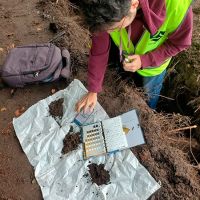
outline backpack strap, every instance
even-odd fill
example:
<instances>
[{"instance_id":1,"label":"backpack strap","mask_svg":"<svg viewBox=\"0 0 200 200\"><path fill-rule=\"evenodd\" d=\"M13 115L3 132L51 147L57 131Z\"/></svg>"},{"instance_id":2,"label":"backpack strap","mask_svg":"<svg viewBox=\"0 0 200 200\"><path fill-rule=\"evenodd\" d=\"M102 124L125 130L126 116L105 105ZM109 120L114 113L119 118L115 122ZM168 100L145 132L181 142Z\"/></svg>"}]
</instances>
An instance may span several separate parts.
<instances>
[{"instance_id":1,"label":"backpack strap","mask_svg":"<svg viewBox=\"0 0 200 200\"><path fill-rule=\"evenodd\" d=\"M64 65L61 71L61 76L65 78L69 78L72 72L71 64L70 55L69 51L67 49L63 49L61 53L64 60L65 66Z\"/></svg>"}]
</instances>

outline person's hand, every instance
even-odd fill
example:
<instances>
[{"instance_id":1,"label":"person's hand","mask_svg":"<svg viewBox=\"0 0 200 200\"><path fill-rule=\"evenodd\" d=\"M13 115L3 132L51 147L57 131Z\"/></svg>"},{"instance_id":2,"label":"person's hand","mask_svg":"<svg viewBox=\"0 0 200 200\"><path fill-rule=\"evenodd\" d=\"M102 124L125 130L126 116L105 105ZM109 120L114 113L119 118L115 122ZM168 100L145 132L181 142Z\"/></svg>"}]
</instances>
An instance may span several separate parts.
<instances>
[{"instance_id":1,"label":"person's hand","mask_svg":"<svg viewBox=\"0 0 200 200\"><path fill-rule=\"evenodd\" d=\"M124 60L127 60L128 58L128 62L124 61L123 63L123 67L125 71L134 72L135 72L142 67L141 59L139 55L129 55L131 56L127 56L129 57Z\"/></svg>"},{"instance_id":2,"label":"person's hand","mask_svg":"<svg viewBox=\"0 0 200 200\"><path fill-rule=\"evenodd\" d=\"M92 112L97 102L97 93L92 92L88 92L76 105L76 111L79 112L83 109L83 111L85 114L88 110L88 108L90 112Z\"/></svg>"}]
</instances>

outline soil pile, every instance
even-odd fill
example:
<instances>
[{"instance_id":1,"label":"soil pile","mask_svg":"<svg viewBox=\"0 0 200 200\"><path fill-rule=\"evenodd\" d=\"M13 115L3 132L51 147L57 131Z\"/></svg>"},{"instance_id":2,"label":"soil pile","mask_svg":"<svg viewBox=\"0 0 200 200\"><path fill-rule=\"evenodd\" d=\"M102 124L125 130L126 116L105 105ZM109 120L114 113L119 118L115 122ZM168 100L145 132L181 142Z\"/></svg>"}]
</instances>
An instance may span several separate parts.
<instances>
[{"instance_id":1,"label":"soil pile","mask_svg":"<svg viewBox=\"0 0 200 200\"><path fill-rule=\"evenodd\" d=\"M39 0L38 5L38 9L40 9L40 13L41 17L47 19L50 23L51 24L53 23L56 28L56 32L58 32L65 31L65 35L53 41L55 44L62 48L63 47L68 49L71 55L71 59L73 70L74 73L78 69L76 68L82 66L86 66L85 65L87 61L87 56L89 52L90 40L89 33L86 29L85 30L81 24L82 20L81 17L75 14L79 11L76 5L71 3L75 3L75 1L59 0L60 1L52 0Z\"/></svg>"},{"instance_id":2,"label":"soil pile","mask_svg":"<svg viewBox=\"0 0 200 200\"><path fill-rule=\"evenodd\" d=\"M79 144L81 143L80 133L79 132L75 133L73 132L73 128L71 127L69 132L65 137L63 141L63 145L62 154L66 154L72 151L77 149Z\"/></svg>"},{"instance_id":3,"label":"soil pile","mask_svg":"<svg viewBox=\"0 0 200 200\"><path fill-rule=\"evenodd\" d=\"M50 103L49 108L49 112L53 118L54 116L55 120L58 116L59 119L62 119L63 115L63 105L64 99L62 98L60 99L59 99Z\"/></svg>"},{"instance_id":4,"label":"soil pile","mask_svg":"<svg viewBox=\"0 0 200 200\"><path fill-rule=\"evenodd\" d=\"M94 163L93 163L89 165L88 164L89 172L89 173L91 177L92 183L96 183L98 185L108 184L110 181L110 175L108 171L104 169L104 164L100 164L98 165Z\"/></svg>"}]
</instances>

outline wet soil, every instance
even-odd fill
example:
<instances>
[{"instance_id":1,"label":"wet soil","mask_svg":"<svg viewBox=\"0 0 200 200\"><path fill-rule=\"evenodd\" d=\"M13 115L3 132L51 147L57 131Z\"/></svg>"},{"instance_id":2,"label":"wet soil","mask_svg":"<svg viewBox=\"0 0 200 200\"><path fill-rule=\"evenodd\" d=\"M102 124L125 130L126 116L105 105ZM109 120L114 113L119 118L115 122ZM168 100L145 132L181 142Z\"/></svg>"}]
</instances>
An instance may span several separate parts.
<instances>
[{"instance_id":1,"label":"wet soil","mask_svg":"<svg viewBox=\"0 0 200 200\"><path fill-rule=\"evenodd\" d=\"M104 184L108 184L110 181L110 175L108 171L104 169L104 164L100 164L98 165L94 163L93 163L89 165L88 164L89 172L91 179L92 183L96 183L99 186Z\"/></svg>"},{"instance_id":2,"label":"wet soil","mask_svg":"<svg viewBox=\"0 0 200 200\"><path fill-rule=\"evenodd\" d=\"M63 105L64 99L62 98L60 99L59 99L50 103L49 108L49 112L52 117L62 119L63 115Z\"/></svg>"},{"instance_id":3,"label":"wet soil","mask_svg":"<svg viewBox=\"0 0 200 200\"><path fill-rule=\"evenodd\" d=\"M196 136L199 132L199 126L196 130L195 138L193 132L187 131L177 131L178 128L187 127L191 125L191 119L177 114L166 114L158 113L149 109L145 102L141 93L137 90L121 81L114 70L109 69L106 74L103 92L99 94L98 99L110 117L113 117L133 109L137 109L146 140L146 145L133 148L132 150L139 160L148 170L155 179L161 183L161 189L153 195L150 199L155 200L188 199L195 200L200 198L200 176L199 155L200 145ZM88 45L89 39L87 31L78 25L79 17L73 15L73 7L68 4L66 0L52 1L45 1L38 7L38 0L23 1L19 0L12 1L1 0L0 5L0 17L1 21L0 26L1 31L0 36L0 64L2 64L8 51L15 46L48 41L55 36L49 29L49 23L55 23L59 32L65 30L66 32L65 36L59 38L55 43L60 47L65 47L69 49L72 55L72 61L74 76L79 79L84 83L86 82L87 67ZM38 185L34 180L34 173L32 168L20 146L12 127L12 118L15 117L15 111L20 108L28 108L40 100L45 98L52 94L53 89L59 90L65 88L69 84L64 81L40 85L30 85L23 89L18 89L13 93L12 88L2 87L0 91L0 165L0 199L13 200L42 200L41 192ZM200 15L199 11L200 5L199 1L195 1L196 8L194 14L195 20L194 25L195 29L194 34L194 39L192 48L186 52L183 57L177 57L182 62L192 61L188 63L180 66L177 74L181 74L185 69L187 73L183 76L178 79L186 81L180 82L179 93L175 90L174 94L178 94L182 91L181 86L185 83L189 84L192 77L198 83L199 67L199 25ZM189 89L190 92L195 92L195 98L190 99L195 106L194 115L199 116L199 102L196 100L199 95L199 83ZM176 81L170 82L170 86L176 85ZM173 70L169 77L173 77L175 72ZM180 102L181 98L177 101Z\"/></svg>"},{"instance_id":4,"label":"wet soil","mask_svg":"<svg viewBox=\"0 0 200 200\"><path fill-rule=\"evenodd\" d=\"M78 133L80 132L74 133L72 129L70 129L69 133L66 135L63 141L63 145L62 154L66 154L74 150L76 150L81 142L81 141L80 133Z\"/></svg>"}]
</instances>

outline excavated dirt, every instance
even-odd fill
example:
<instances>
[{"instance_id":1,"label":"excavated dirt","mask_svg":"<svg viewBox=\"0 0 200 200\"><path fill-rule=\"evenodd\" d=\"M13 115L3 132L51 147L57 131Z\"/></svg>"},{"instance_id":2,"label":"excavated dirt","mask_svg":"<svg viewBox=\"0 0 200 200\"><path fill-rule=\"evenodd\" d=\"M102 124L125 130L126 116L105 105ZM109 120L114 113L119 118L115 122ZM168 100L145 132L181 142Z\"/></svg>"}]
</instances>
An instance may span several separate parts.
<instances>
[{"instance_id":1,"label":"excavated dirt","mask_svg":"<svg viewBox=\"0 0 200 200\"><path fill-rule=\"evenodd\" d=\"M162 95L170 97L175 100L161 99L160 105L160 109L166 112L170 112L174 111L183 115L188 115L192 118L192 123L198 125L198 129L193 132L196 138L200 140L200 80L200 55L199 57L200 51L200 44L199 40L200 36L199 34L200 30L200 1L196 1L193 3L194 23L194 28L192 42L192 46L188 50L183 52L177 56L168 71L168 75L165 81L165 87L162 93Z\"/></svg>"},{"instance_id":2,"label":"excavated dirt","mask_svg":"<svg viewBox=\"0 0 200 200\"><path fill-rule=\"evenodd\" d=\"M200 145L196 135L188 129L184 131L179 128L191 126L191 121L189 117L184 117L179 114L166 114L158 113L149 109L139 92L134 88L128 85L117 76L115 70L109 69L106 74L103 92L98 95L99 101L111 118L115 116L134 108L138 110L141 124L145 136L146 144L142 146L131 149L142 164L147 168L150 173L161 185L161 189L153 195L150 199L155 200L187 199L198 200L200 196L200 174L199 157ZM32 43L42 42L46 42L54 37L53 30L49 31L49 23L55 23L57 32L64 31L67 33L63 36L53 41L59 46L68 48L72 55L72 61L74 77L80 79L84 84L86 81L86 64L88 53L89 34L78 24L80 18L74 14L75 7L70 4L67 0L52 0L40 1L36 0L24 1L18 0L12 1L1 0L0 5L0 29L2 30L0 36L0 64L2 64L8 51L15 46ZM49 96L54 89L59 90L65 88L69 84L64 81L40 85L28 86L23 89L18 89L13 93L11 88L5 88L1 83L0 98L0 161L0 199L9 200L43 200L40 189L34 178L33 170L24 153L12 128L12 118L15 117L15 111L20 108L28 108L40 100ZM185 53L186 57L177 57L182 62L191 61L191 57L194 62L189 62L185 65L180 65L180 69L186 70L190 76L183 76L179 79L189 83L192 76L198 80L199 71L199 36L200 2L196 0L194 12L195 27L193 47ZM194 114L198 117L199 111L199 102L196 100L199 96L199 83L198 86L188 90L192 92L196 91L195 97L193 103L196 107ZM171 78L175 75L171 73ZM188 69L196 69L191 71ZM196 129L198 133L200 129Z\"/></svg>"},{"instance_id":3,"label":"excavated dirt","mask_svg":"<svg viewBox=\"0 0 200 200\"><path fill-rule=\"evenodd\" d=\"M100 185L107 184L110 182L110 175L108 171L104 169L104 164L100 164L98 165L94 163L93 163L89 165L88 164L89 172L91 179L92 183L95 183L100 186Z\"/></svg>"},{"instance_id":4,"label":"excavated dirt","mask_svg":"<svg viewBox=\"0 0 200 200\"><path fill-rule=\"evenodd\" d=\"M74 150L76 150L81 142L80 132L79 134L79 132L75 133L73 131L73 127L71 127L69 132L65 137L63 141L63 145L62 154L66 154Z\"/></svg>"},{"instance_id":5,"label":"excavated dirt","mask_svg":"<svg viewBox=\"0 0 200 200\"><path fill-rule=\"evenodd\" d=\"M64 99L62 98L60 99L59 99L50 103L49 108L49 112L52 117L62 119L63 115L63 105Z\"/></svg>"},{"instance_id":6,"label":"excavated dirt","mask_svg":"<svg viewBox=\"0 0 200 200\"><path fill-rule=\"evenodd\" d=\"M191 138L191 143L187 132L179 131L175 129L181 127L186 127L190 125L190 120L189 118L178 115L171 114L165 115L153 112L148 108L143 100L138 97L138 92L121 81L115 82L111 81L112 72L106 76L106 84L107 82L106 91L107 95L103 92L99 97L100 101L110 116L115 116L134 108L138 110L141 123L145 136L146 144L132 149L133 152L154 178L161 183L162 187L158 192L153 195L152 199L198 199L200 195L200 190L199 186L200 182L200 172L198 163L194 162L192 154L195 149L200 149L200 145L195 138ZM113 92L114 85L118 85L117 91ZM112 104L108 103L111 98L112 100ZM117 80L116 76L113 80Z\"/></svg>"},{"instance_id":7,"label":"excavated dirt","mask_svg":"<svg viewBox=\"0 0 200 200\"><path fill-rule=\"evenodd\" d=\"M40 16L51 23L54 23L54 26L56 26L57 32L65 31L65 35L55 40L54 41L55 44L62 48L63 47L68 49L71 55L71 62L73 69L74 75L80 67L81 66L85 66L85 65L87 61L87 57L89 50L90 43L89 32L85 30L81 25L80 27L81 18L73 13L78 10L75 5L72 5L72 3L66 0L59 0L57 4L55 0L39 0L37 4L37 5L38 10L39 8Z\"/></svg>"}]
</instances>

